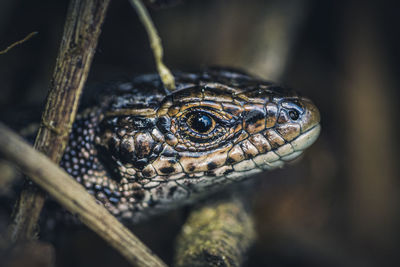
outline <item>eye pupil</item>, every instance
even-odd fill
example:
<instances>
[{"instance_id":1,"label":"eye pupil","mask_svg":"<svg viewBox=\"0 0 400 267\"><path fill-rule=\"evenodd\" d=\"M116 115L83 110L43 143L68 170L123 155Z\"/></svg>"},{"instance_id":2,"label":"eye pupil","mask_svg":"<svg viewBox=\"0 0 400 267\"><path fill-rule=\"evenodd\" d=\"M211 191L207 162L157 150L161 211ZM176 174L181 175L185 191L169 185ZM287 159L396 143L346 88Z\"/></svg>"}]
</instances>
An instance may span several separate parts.
<instances>
[{"instance_id":1,"label":"eye pupil","mask_svg":"<svg viewBox=\"0 0 400 267\"><path fill-rule=\"evenodd\" d=\"M299 119L299 113L295 110L291 110L290 112L289 110L289 115L292 120L296 120Z\"/></svg>"},{"instance_id":2,"label":"eye pupil","mask_svg":"<svg viewBox=\"0 0 400 267\"><path fill-rule=\"evenodd\" d=\"M196 113L198 114L194 114L190 120L190 125L193 129L194 130L200 133L205 133L210 130L210 129L212 126L212 120L208 115L200 113Z\"/></svg>"}]
</instances>

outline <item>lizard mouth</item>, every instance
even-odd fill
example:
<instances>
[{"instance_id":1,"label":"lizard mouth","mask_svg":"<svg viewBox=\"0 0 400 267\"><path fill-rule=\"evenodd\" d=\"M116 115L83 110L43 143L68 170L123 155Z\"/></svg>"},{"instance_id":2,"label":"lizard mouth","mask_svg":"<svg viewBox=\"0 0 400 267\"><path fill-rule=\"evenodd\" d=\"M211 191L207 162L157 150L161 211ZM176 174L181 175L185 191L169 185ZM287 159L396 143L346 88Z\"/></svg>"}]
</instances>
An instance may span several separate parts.
<instances>
[{"instance_id":1,"label":"lizard mouth","mask_svg":"<svg viewBox=\"0 0 400 267\"><path fill-rule=\"evenodd\" d=\"M274 150L257 156L252 159L246 160L239 163L233 166L233 169L237 171L249 171L254 172L254 167L249 168L248 166L252 166L250 161L254 162L255 166L259 168L259 170L270 170L282 167L286 162L290 162L297 158L303 153L305 149L312 145L316 140L320 134L321 128L319 122L317 125L298 136L297 138ZM235 177L238 175L234 175Z\"/></svg>"},{"instance_id":2,"label":"lizard mouth","mask_svg":"<svg viewBox=\"0 0 400 267\"><path fill-rule=\"evenodd\" d=\"M313 127L313 128L309 129L291 142L290 141L290 145L294 148L292 153L287 155L283 155L281 158L282 161L288 162L292 161L300 156L304 151L306 149L312 145L316 140L319 136L321 130L321 126L322 125L318 124Z\"/></svg>"},{"instance_id":3,"label":"lizard mouth","mask_svg":"<svg viewBox=\"0 0 400 267\"><path fill-rule=\"evenodd\" d=\"M317 124L312 128L303 133L298 137L295 139L290 143L293 147L294 151L298 152L299 151L303 151L314 143L320 134L321 128L320 124Z\"/></svg>"}]
</instances>

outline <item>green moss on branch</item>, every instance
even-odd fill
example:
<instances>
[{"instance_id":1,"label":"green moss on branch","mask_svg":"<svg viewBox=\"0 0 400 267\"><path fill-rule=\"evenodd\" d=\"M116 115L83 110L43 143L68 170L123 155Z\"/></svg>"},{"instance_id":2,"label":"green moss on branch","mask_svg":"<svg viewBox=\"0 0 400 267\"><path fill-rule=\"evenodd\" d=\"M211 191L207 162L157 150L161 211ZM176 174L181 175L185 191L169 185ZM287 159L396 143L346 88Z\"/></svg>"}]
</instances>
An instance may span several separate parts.
<instances>
[{"instance_id":1,"label":"green moss on branch","mask_svg":"<svg viewBox=\"0 0 400 267\"><path fill-rule=\"evenodd\" d=\"M255 237L254 225L251 217L240 200L226 200L208 204L197 210L192 212L177 240L175 260L175 265L179 267L188 266L240 266L244 259L244 255L254 241Z\"/></svg>"}]
</instances>

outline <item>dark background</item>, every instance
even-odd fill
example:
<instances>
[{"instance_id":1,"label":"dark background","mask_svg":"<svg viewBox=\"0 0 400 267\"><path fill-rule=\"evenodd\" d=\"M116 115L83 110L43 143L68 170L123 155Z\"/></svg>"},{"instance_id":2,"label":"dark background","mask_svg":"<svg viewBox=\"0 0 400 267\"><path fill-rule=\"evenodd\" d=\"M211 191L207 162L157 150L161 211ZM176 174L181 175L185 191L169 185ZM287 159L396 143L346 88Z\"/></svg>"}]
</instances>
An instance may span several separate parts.
<instances>
[{"instance_id":1,"label":"dark background","mask_svg":"<svg viewBox=\"0 0 400 267\"><path fill-rule=\"evenodd\" d=\"M393 1L321 1L317 0L301 1L188 0L172 7L151 9L151 14L163 40L166 64L174 70L195 70L210 65L235 66L267 79L273 78L300 91L311 98L320 109L322 118L322 133L320 138L306 153L301 161L284 169L262 174L258 179L259 187L252 195L257 232L257 242L248 255L246 266L395 266L399 264L397 253L400 244L399 173L399 90L400 44L399 5ZM62 33L68 1L53 1L1 0L0 5L0 51L32 31L40 32L35 37L0 57L0 117L6 121L29 107L40 107L45 99ZM88 81L89 85L137 73L154 72L155 68L147 37L134 11L127 1L116 0L111 3ZM123 259L90 231L80 228L71 234L58 236L57 255L57 266L128 266ZM174 238L183 222L185 211L175 211L168 215L134 227L133 231L169 264L172 259ZM274 2L279 2L283 12L276 17L293 23L285 38L290 44L283 43L281 47L288 47L288 52L281 57L282 71L273 75L261 63L265 51L271 50L264 40L274 35L277 25L268 20L274 16ZM286 13L285 5L293 6L295 1L296 9ZM0 218L0 226L7 224L8 216Z\"/></svg>"}]
</instances>

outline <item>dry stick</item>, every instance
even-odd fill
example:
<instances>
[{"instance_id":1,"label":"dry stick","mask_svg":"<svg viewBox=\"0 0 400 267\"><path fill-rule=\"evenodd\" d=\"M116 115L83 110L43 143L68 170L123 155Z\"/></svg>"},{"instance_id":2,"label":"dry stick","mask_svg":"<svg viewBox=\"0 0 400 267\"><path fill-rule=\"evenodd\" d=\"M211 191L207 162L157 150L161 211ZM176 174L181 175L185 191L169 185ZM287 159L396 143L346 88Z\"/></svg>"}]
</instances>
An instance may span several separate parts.
<instances>
[{"instance_id":1,"label":"dry stick","mask_svg":"<svg viewBox=\"0 0 400 267\"><path fill-rule=\"evenodd\" d=\"M102 206L97 204L94 198L86 192L84 188L50 161L59 162L68 139L68 133L74 120L80 95L88 73L107 8L109 4L109 0L84 1L72 0L70 4L62 42L53 77L52 87L49 93L45 110L42 117L42 124L35 144L37 149L46 153L50 159L35 151L16 136L0 125L0 147L5 157L18 164L25 173L31 176L31 179L41 186L70 211L77 214L86 225L106 240L133 264L140 266L165 266L165 264L160 260L128 230L124 227ZM33 238L38 217L44 201L44 193L31 186L24 190L21 196L10 232L10 237L14 241Z\"/></svg>"},{"instance_id":2,"label":"dry stick","mask_svg":"<svg viewBox=\"0 0 400 267\"><path fill-rule=\"evenodd\" d=\"M35 143L35 148L44 153L54 162L59 163L67 143L70 129L75 118L77 108L82 89L86 80L93 57L107 8L109 4L110 0L95 0L91 1L77 0L71 0L68 10L64 31L49 92L47 98L46 106L42 116L41 125ZM45 199L45 194L35 186L27 183L22 192L13 213L13 221L10 227L9 234L11 241L26 240L34 238L37 226L37 222Z\"/></svg>"},{"instance_id":3,"label":"dry stick","mask_svg":"<svg viewBox=\"0 0 400 267\"><path fill-rule=\"evenodd\" d=\"M27 41L32 38L32 37L38 33L39 32L32 32L30 33L25 37L21 40L17 41L13 43L9 46L3 50L0 51L0 55L3 54L5 54L10 50L16 46L21 44Z\"/></svg>"},{"instance_id":4,"label":"dry stick","mask_svg":"<svg viewBox=\"0 0 400 267\"><path fill-rule=\"evenodd\" d=\"M175 90L175 80L169 69L165 66L162 60L163 56L163 50L161 40L153 23L146 9L143 4L140 0L130 0L130 2L137 12L139 17L147 32L155 60L158 72L163 83L166 88L171 91Z\"/></svg>"},{"instance_id":5,"label":"dry stick","mask_svg":"<svg viewBox=\"0 0 400 267\"><path fill-rule=\"evenodd\" d=\"M84 187L77 182L64 171L44 155L35 150L21 138L6 127L0 123L0 155L18 165L25 174L29 175L33 181L49 193L54 198L68 210L72 213L77 214L81 221L103 238L113 247L119 251L128 261L134 265L141 266L167 266L155 255L136 237L126 228L87 192Z\"/></svg>"}]
</instances>

